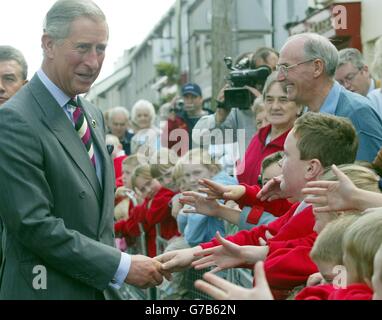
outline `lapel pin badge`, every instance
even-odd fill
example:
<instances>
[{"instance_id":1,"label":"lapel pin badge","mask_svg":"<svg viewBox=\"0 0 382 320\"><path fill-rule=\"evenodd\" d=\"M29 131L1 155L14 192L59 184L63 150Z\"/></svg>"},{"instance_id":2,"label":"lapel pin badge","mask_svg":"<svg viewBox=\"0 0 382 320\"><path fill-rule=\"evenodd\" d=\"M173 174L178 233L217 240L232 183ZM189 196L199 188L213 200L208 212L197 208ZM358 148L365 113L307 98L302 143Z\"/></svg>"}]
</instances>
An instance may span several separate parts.
<instances>
[{"instance_id":1,"label":"lapel pin badge","mask_svg":"<svg viewBox=\"0 0 382 320\"><path fill-rule=\"evenodd\" d=\"M92 119L91 122L92 127L95 128L96 128L97 122L96 124L96 120Z\"/></svg>"}]
</instances>

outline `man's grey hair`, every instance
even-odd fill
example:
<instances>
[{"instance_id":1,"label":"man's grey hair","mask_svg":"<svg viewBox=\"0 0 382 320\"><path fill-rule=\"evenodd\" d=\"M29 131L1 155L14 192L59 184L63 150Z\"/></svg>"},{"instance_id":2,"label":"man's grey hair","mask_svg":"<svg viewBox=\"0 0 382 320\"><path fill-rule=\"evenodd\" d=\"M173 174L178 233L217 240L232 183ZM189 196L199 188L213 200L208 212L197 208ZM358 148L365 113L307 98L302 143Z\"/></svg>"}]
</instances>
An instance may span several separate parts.
<instances>
[{"instance_id":1,"label":"man's grey hair","mask_svg":"<svg viewBox=\"0 0 382 320\"><path fill-rule=\"evenodd\" d=\"M0 46L0 62L3 61L9 61L11 60L16 62L20 65L22 73L21 74L23 80L27 80L28 70L28 66L23 54L19 50L15 48L10 46L9 46L4 45Z\"/></svg>"},{"instance_id":2,"label":"man's grey hair","mask_svg":"<svg viewBox=\"0 0 382 320\"><path fill-rule=\"evenodd\" d=\"M121 106L116 106L109 110L109 121L113 119L115 115L119 114L123 114L128 122L129 118L130 120L130 115L128 110L125 107Z\"/></svg>"},{"instance_id":3,"label":"man's grey hair","mask_svg":"<svg viewBox=\"0 0 382 320\"><path fill-rule=\"evenodd\" d=\"M339 51L339 59L338 66L336 67L340 67L345 64L350 63L355 67L358 69L362 69L363 68L365 64L363 56L359 50L354 48L347 48Z\"/></svg>"},{"instance_id":4,"label":"man's grey hair","mask_svg":"<svg viewBox=\"0 0 382 320\"><path fill-rule=\"evenodd\" d=\"M89 0L58 0L51 8L48 12L45 18L43 28L45 33L55 40L61 40L67 38L70 32L71 23L78 17L87 17L93 20L100 21L106 21L106 17L102 11L93 1Z\"/></svg>"},{"instance_id":5,"label":"man's grey hair","mask_svg":"<svg viewBox=\"0 0 382 320\"><path fill-rule=\"evenodd\" d=\"M319 59L323 61L325 66L325 73L330 77L334 77L335 72L337 67L339 57L337 48L331 43L329 39L323 36L313 33L304 33L302 34L294 35L288 39L288 42L295 39L300 38L305 39L304 48L304 54L306 60L315 59Z\"/></svg>"}]
</instances>

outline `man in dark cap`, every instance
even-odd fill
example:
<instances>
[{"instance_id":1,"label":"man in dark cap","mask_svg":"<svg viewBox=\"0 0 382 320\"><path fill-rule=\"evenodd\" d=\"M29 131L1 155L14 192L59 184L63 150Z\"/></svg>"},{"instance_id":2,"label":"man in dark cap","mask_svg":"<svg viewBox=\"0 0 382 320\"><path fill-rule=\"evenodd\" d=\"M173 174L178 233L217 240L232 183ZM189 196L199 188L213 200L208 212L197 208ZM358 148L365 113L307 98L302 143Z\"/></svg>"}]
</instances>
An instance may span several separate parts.
<instances>
[{"instance_id":1,"label":"man in dark cap","mask_svg":"<svg viewBox=\"0 0 382 320\"><path fill-rule=\"evenodd\" d=\"M202 116L207 114L203 109L203 102L202 91L199 85L195 83L188 83L182 86L181 92L183 100L183 104L181 108L177 110L172 110L176 113L174 117L169 119L163 131L161 139L162 143L162 146L174 150L180 156L184 155L192 147L192 131L195 125Z\"/></svg>"}]
</instances>

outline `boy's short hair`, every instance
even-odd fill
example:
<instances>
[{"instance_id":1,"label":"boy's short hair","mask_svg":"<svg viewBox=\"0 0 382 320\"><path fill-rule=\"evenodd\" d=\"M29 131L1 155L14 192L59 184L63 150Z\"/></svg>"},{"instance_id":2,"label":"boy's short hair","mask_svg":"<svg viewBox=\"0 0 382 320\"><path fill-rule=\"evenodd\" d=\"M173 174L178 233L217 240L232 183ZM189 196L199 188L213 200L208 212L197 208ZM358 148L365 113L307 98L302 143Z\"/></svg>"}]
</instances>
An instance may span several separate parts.
<instances>
[{"instance_id":1,"label":"boy's short hair","mask_svg":"<svg viewBox=\"0 0 382 320\"><path fill-rule=\"evenodd\" d=\"M151 174L153 178L157 178L163 175L165 172L174 167L178 160L179 159L175 151L165 148L160 148L160 150L156 151L151 157L149 161L150 165Z\"/></svg>"},{"instance_id":2,"label":"boy's short hair","mask_svg":"<svg viewBox=\"0 0 382 320\"><path fill-rule=\"evenodd\" d=\"M145 179L151 180L152 178L150 171L150 165L146 164L144 165L140 165L134 169L131 180L132 184L132 187L135 188L137 187L137 178L140 177L144 178Z\"/></svg>"},{"instance_id":3,"label":"boy's short hair","mask_svg":"<svg viewBox=\"0 0 382 320\"><path fill-rule=\"evenodd\" d=\"M261 164L261 173L273 164L278 162L283 158L284 154L284 152L283 151L279 151L274 153L273 153L264 158Z\"/></svg>"},{"instance_id":4,"label":"boy's short hair","mask_svg":"<svg viewBox=\"0 0 382 320\"><path fill-rule=\"evenodd\" d=\"M360 217L356 215L350 215L346 214L328 223L320 233L315 241L310 253L310 256L314 262L326 262L330 263L334 265L343 265L343 254L342 243L345 232L349 226L357 220Z\"/></svg>"},{"instance_id":5,"label":"boy's short hair","mask_svg":"<svg viewBox=\"0 0 382 320\"><path fill-rule=\"evenodd\" d=\"M358 147L358 140L356 132L351 122L345 118L327 114L308 112L296 120L293 128L293 132L297 140L297 147L300 152L300 159L305 160L318 159L323 167L327 167L333 164L339 165L346 163L354 163Z\"/></svg>"},{"instance_id":6,"label":"boy's short hair","mask_svg":"<svg viewBox=\"0 0 382 320\"><path fill-rule=\"evenodd\" d=\"M362 282L366 279L371 280L373 272L374 257L382 243L382 208L375 208L373 209L369 209L367 213L362 216L349 227L344 234L343 245L343 249L346 256L347 267L351 265L353 270L357 273L357 281Z\"/></svg>"}]
</instances>

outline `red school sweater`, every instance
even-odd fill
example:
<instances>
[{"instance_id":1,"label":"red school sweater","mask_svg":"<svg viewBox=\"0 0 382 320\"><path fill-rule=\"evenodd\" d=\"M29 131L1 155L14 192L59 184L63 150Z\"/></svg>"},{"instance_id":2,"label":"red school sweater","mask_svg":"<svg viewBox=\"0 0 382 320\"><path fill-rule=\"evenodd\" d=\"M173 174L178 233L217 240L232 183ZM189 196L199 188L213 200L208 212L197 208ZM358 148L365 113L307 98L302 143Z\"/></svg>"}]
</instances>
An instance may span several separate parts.
<instances>
[{"instance_id":1,"label":"red school sweater","mask_svg":"<svg viewBox=\"0 0 382 320\"><path fill-rule=\"evenodd\" d=\"M295 300L371 300L373 295L372 289L365 284L355 283L357 284L351 284L344 288L336 288L331 284L327 284L304 288L295 298Z\"/></svg>"},{"instance_id":2,"label":"red school sweater","mask_svg":"<svg viewBox=\"0 0 382 320\"><path fill-rule=\"evenodd\" d=\"M150 205L150 199L146 198L142 204L134 207L128 219L123 222L125 223L120 222L116 224L117 228L123 235L131 237L136 237L140 235L139 226L141 222L145 231L148 256L152 257L156 257L156 230L155 225L160 223L161 236L165 239L170 239L174 236L178 236L180 235L177 228L177 222L171 215L171 209L169 206L170 201L175 194L173 191L162 187L154 196Z\"/></svg>"},{"instance_id":3,"label":"red school sweater","mask_svg":"<svg viewBox=\"0 0 382 320\"><path fill-rule=\"evenodd\" d=\"M264 263L264 267L269 284L276 299L286 298L290 290L297 286L305 283L309 275L318 271L317 267L310 258L309 254L317 235L313 230L315 222L311 206L306 206L299 214L293 215L300 203L294 203L287 212L276 220L267 225L258 226L250 230L243 230L233 235L226 238L228 240L239 245L251 245L258 246L260 237L265 239L265 232L269 231L274 237L267 241L269 251ZM220 245L215 238L211 242L200 244L203 249ZM266 211L272 213L272 202L263 202ZM279 208L280 202L275 205Z\"/></svg>"},{"instance_id":4,"label":"red school sweater","mask_svg":"<svg viewBox=\"0 0 382 320\"><path fill-rule=\"evenodd\" d=\"M265 144L266 139L271 130L271 125L262 128L255 134L248 146L243 159L238 165L237 172L239 172L238 179L239 183L245 183L249 185L258 185L258 177L261 171L261 164L264 158L273 153L284 150L284 143L287 136L290 130L287 131L266 145Z\"/></svg>"},{"instance_id":5,"label":"red school sweater","mask_svg":"<svg viewBox=\"0 0 382 320\"><path fill-rule=\"evenodd\" d=\"M284 199L275 200L271 202L262 202L257 199L257 195L261 189L259 186L250 186L244 183L240 185L243 185L246 189L245 193L237 202L241 209L246 206L252 207L250 212L247 218L247 222L253 224L257 224L263 213L267 211L273 214L274 216L279 217L288 211L292 205L288 200ZM266 207L269 210L265 210Z\"/></svg>"}]
</instances>

